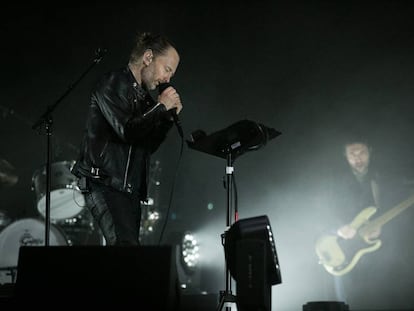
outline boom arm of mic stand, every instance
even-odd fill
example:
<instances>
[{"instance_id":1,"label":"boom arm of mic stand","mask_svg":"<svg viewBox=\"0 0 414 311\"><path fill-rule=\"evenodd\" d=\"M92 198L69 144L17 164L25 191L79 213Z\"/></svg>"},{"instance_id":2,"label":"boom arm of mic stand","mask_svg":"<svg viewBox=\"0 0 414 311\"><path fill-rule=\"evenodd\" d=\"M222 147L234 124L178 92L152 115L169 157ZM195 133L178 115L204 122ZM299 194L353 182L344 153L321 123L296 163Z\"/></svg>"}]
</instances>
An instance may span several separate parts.
<instances>
[{"instance_id":1,"label":"boom arm of mic stand","mask_svg":"<svg viewBox=\"0 0 414 311\"><path fill-rule=\"evenodd\" d=\"M46 122L47 122L48 116L52 114L52 113L63 99L67 97L70 93L79 83L94 66L101 62L103 55L98 55L88 67L80 76L74 83L70 84L68 88L56 101L53 105L47 107L46 111L42 114L38 120L33 124L32 129L36 129ZM105 52L106 54L106 49Z\"/></svg>"}]
</instances>

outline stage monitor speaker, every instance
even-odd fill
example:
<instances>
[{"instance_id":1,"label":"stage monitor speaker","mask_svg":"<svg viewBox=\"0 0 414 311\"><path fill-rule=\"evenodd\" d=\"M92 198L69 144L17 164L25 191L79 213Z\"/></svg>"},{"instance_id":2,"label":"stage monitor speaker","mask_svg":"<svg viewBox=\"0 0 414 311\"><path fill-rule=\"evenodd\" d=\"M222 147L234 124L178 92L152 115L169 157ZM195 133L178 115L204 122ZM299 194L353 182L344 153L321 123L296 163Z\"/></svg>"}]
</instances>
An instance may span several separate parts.
<instances>
[{"instance_id":1,"label":"stage monitor speaker","mask_svg":"<svg viewBox=\"0 0 414 311\"><path fill-rule=\"evenodd\" d=\"M236 242L236 267L235 272L237 276L237 281L236 285L237 291L237 306L242 311L250 311L254 310L271 311L271 299L272 291L269 273L268 272L268 263L266 262L267 254L267 246L265 241L252 239L245 239Z\"/></svg>"},{"instance_id":2,"label":"stage monitor speaker","mask_svg":"<svg viewBox=\"0 0 414 311\"><path fill-rule=\"evenodd\" d=\"M17 303L39 307L48 306L50 310L56 310L56 301L64 306L85 307L109 306L126 307L136 310L176 310L178 303L178 280L175 259L175 248L168 246L51 246L44 247L33 246L21 246L19 253L15 295Z\"/></svg>"}]
</instances>

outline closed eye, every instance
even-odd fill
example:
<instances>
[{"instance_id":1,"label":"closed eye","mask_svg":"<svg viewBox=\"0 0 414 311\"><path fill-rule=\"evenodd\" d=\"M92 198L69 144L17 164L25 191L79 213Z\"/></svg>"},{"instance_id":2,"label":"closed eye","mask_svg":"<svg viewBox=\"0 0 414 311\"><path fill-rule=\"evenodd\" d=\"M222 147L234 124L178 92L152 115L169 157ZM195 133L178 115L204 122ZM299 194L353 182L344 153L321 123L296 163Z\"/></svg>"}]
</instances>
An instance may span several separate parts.
<instances>
[{"instance_id":1,"label":"closed eye","mask_svg":"<svg viewBox=\"0 0 414 311\"><path fill-rule=\"evenodd\" d=\"M165 67L166 72L168 73L172 73L171 76L172 78L174 75L173 71L171 67L167 66L168 67Z\"/></svg>"}]
</instances>

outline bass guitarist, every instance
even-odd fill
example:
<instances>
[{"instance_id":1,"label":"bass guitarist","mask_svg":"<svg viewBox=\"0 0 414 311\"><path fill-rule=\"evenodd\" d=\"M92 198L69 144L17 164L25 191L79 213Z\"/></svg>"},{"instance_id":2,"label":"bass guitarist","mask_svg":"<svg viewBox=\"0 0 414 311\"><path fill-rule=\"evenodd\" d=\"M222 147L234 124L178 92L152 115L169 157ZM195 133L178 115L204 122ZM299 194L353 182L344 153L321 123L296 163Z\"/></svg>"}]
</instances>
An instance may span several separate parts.
<instances>
[{"instance_id":1,"label":"bass guitarist","mask_svg":"<svg viewBox=\"0 0 414 311\"><path fill-rule=\"evenodd\" d=\"M355 139L344 143L345 171L335 174L335 179L327 190L331 194L329 214L325 216L332 224L331 229L316 242L316 252L325 270L334 276L334 287L337 300L344 301L354 308L382 308L384 300L394 301L404 290L391 290L392 285L389 280L394 279L401 267L396 256L389 251L396 249L398 243L393 243L395 237L400 235L399 228L390 230L382 226L384 222L375 222L376 217L388 212L389 208L406 196L406 192L401 185L399 178L392 178L393 174L384 173L384 165L380 171L377 159L373 157L373 148L363 139ZM403 210L414 204L414 198L412 198L399 210Z\"/></svg>"}]
</instances>

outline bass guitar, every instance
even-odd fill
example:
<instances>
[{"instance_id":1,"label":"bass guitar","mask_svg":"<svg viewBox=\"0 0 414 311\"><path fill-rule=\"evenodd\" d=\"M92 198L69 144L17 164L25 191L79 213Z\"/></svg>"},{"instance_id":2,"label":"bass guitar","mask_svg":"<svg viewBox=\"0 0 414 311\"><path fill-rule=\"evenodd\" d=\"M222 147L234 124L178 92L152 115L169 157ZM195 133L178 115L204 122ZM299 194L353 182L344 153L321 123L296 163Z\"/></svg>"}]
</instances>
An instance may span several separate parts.
<instances>
[{"instance_id":1,"label":"bass guitar","mask_svg":"<svg viewBox=\"0 0 414 311\"><path fill-rule=\"evenodd\" d=\"M378 250L381 246L382 242L379 238L372 239L368 238L368 233L381 228L382 226L414 204L414 194L375 219L369 220L377 211L377 207L368 207L362 210L353 220L349 225L357 231L355 237L351 239L344 239L335 234L327 234L322 236L316 241L315 248L316 253L319 259L319 263L323 265L326 271L333 275L340 276L350 272L356 265L363 255Z\"/></svg>"}]
</instances>

